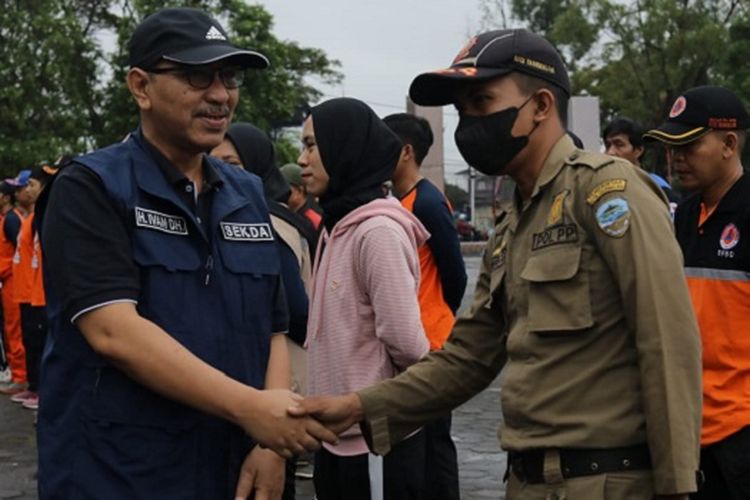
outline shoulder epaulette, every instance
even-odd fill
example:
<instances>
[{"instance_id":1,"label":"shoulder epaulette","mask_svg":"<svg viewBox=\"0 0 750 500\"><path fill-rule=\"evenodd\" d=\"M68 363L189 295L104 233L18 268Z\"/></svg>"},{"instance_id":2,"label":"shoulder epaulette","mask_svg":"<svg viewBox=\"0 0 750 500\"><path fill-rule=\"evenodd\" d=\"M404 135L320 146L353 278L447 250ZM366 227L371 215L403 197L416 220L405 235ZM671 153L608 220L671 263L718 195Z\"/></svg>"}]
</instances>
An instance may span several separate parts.
<instances>
[{"instance_id":1,"label":"shoulder epaulette","mask_svg":"<svg viewBox=\"0 0 750 500\"><path fill-rule=\"evenodd\" d=\"M577 165L586 166L595 170L615 162L616 158L606 154L602 153L578 150L565 159L565 163L571 165Z\"/></svg>"}]
</instances>

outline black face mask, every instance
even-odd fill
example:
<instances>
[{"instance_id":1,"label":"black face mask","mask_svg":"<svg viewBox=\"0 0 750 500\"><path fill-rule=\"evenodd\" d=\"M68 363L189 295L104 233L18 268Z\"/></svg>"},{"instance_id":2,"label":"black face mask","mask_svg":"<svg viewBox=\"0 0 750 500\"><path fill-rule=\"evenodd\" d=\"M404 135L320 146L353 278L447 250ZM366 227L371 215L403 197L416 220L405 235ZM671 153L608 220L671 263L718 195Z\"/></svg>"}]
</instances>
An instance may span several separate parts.
<instances>
[{"instance_id":1,"label":"black face mask","mask_svg":"<svg viewBox=\"0 0 750 500\"><path fill-rule=\"evenodd\" d=\"M516 137L512 136L511 131L518 116L519 111L531 100L531 96L519 107L513 107L485 116L469 116L461 115L454 135L456 144L462 156L467 163L486 175L501 175L508 163L522 150L526 147L530 134L536 129L537 123L528 135Z\"/></svg>"}]
</instances>

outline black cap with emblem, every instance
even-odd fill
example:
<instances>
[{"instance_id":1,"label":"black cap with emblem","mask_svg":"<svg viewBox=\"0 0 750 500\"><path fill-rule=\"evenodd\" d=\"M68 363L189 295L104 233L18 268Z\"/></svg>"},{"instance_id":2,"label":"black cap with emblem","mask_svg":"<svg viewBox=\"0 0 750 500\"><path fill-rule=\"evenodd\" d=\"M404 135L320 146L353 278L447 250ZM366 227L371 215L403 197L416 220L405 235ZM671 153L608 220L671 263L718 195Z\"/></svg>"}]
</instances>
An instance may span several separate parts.
<instances>
[{"instance_id":1,"label":"black cap with emblem","mask_svg":"<svg viewBox=\"0 0 750 500\"><path fill-rule=\"evenodd\" d=\"M549 81L559 87L570 96L570 83L567 71L558 51L544 38L525 29L505 29L486 32L472 38L457 55L449 68L421 74L412 82L409 92L411 99L417 104L427 106L436 106L454 103L456 89L468 83L484 81L516 71Z\"/></svg>"},{"instance_id":2,"label":"black cap with emblem","mask_svg":"<svg viewBox=\"0 0 750 500\"><path fill-rule=\"evenodd\" d=\"M185 65L203 65L230 58L240 66L262 69L269 65L268 59L260 53L252 50L241 49L232 45L226 32L217 21L198 9L188 8L165 8L145 18L136 28L128 44L130 66L151 69L159 60L164 59Z\"/></svg>"},{"instance_id":3,"label":"black cap with emblem","mask_svg":"<svg viewBox=\"0 0 750 500\"><path fill-rule=\"evenodd\" d=\"M703 136L711 130L743 130L750 127L750 116L741 99L729 89L718 86L702 86L690 89L676 99L673 104L666 121L656 129L650 130L643 135L644 140L654 140L677 146L689 143Z\"/></svg>"}]
</instances>

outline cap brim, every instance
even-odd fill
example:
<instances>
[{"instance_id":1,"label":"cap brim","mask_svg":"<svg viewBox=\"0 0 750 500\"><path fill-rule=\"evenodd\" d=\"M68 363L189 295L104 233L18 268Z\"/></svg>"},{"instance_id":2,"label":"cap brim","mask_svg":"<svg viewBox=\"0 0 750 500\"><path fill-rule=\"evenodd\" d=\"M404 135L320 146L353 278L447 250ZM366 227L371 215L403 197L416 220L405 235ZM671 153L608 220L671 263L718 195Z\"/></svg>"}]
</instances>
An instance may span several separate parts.
<instances>
[{"instance_id":1,"label":"cap brim","mask_svg":"<svg viewBox=\"0 0 750 500\"><path fill-rule=\"evenodd\" d=\"M454 103L456 99L456 92L467 84L481 82L496 77L505 75L514 70L510 68L479 68L470 66L459 68L451 68L420 74L413 81L410 87L409 94L412 101L420 106L440 106Z\"/></svg>"},{"instance_id":2,"label":"cap brim","mask_svg":"<svg viewBox=\"0 0 750 500\"><path fill-rule=\"evenodd\" d=\"M269 66L269 61L263 54L254 51L239 49L231 46L218 44L211 44L200 47L196 47L162 56L164 59L182 64L191 65L198 65L209 64L226 59L230 58L237 62L240 66L248 68L263 69Z\"/></svg>"},{"instance_id":3,"label":"cap brim","mask_svg":"<svg viewBox=\"0 0 750 500\"><path fill-rule=\"evenodd\" d=\"M650 130L643 135L644 140L655 140L666 144L678 146L689 143L705 135L711 129L707 127L697 127L690 125L673 122L665 122L658 128Z\"/></svg>"}]
</instances>

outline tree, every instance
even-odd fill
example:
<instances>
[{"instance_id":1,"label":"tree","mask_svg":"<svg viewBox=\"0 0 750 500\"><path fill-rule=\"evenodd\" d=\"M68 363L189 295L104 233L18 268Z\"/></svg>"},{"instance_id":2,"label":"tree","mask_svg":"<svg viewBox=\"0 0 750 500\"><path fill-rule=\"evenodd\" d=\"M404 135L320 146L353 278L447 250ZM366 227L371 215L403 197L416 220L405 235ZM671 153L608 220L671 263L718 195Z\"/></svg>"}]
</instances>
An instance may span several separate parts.
<instances>
[{"instance_id":1,"label":"tree","mask_svg":"<svg viewBox=\"0 0 750 500\"><path fill-rule=\"evenodd\" d=\"M99 102L101 95L97 74L100 50L92 40L92 31L96 22L96 16L89 8L94 2L64 2L48 0L4 1L0 10L0 78L0 173L4 176L14 175L19 169L41 160L53 158L66 150L82 150L89 146L86 139L88 131L97 125L97 114L94 103Z\"/></svg>"},{"instance_id":2,"label":"tree","mask_svg":"<svg viewBox=\"0 0 750 500\"><path fill-rule=\"evenodd\" d=\"M64 152L81 152L119 141L137 125L138 113L125 84L127 69L127 43L137 23L147 15L165 6L187 6L204 9L219 18L235 44L256 49L270 57L271 66L267 71L248 71L235 117L236 121L249 121L267 130L281 142L282 160L290 160L293 146L283 133L284 126L300 125L305 110L322 95L311 82L334 83L340 81L339 63L318 49L302 47L295 42L279 40L272 32L273 17L260 5L250 5L241 0L183 0L179 1L133 0L3 0L0 5L0 54L4 63L0 70L0 175L13 175L23 166L54 158Z\"/></svg>"},{"instance_id":3,"label":"tree","mask_svg":"<svg viewBox=\"0 0 750 500\"><path fill-rule=\"evenodd\" d=\"M448 199L455 210L459 209L464 206L468 204L469 200L468 192L462 188L456 185L447 183L445 185L445 194Z\"/></svg>"},{"instance_id":4,"label":"tree","mask_svg":"<svg viewBox=\"0 0 750 500\"><path fill-rule=\"evenodd\" d=\"M616 115L627 115L651 127L663 121L674 99L686 89L703 84L733 82L733 88L746 98L750 97L750 72L743 63L747 53L750 25L748 4L740 0L635 0L627 1L605 0L512 0L510 17L519 25L523 25L546 37L559 49L571 73L574 93L595 95L600 98L602 117L605 121ZM486 10L492 12L502 0L482 0Z\"/></svg>"}]
</instances>

